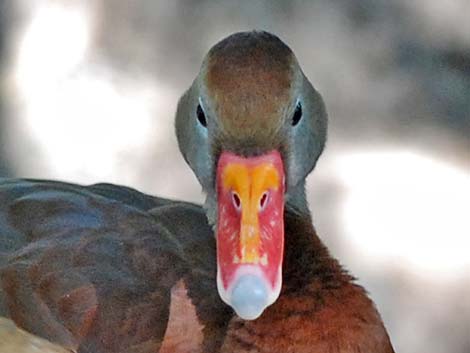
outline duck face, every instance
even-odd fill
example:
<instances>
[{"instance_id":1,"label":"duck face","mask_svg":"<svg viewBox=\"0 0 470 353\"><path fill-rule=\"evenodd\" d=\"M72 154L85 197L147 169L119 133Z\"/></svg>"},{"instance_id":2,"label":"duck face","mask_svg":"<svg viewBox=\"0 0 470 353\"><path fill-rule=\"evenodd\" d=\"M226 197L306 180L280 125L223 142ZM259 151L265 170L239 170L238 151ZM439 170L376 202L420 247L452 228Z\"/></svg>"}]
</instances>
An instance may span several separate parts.
<instances>
[{"instance_id":1,"label":"duck face","mask_svg":"<svg viewBox=\"0 0 470 353\"><path fill-rule=\"evenodd\" d=\"M217 283L220 297L244 319L255 319L278 298L282 283L282 265L284 245L284 208L286 204L299 211L308 213L304 193L304 180L315 164L324 146L326 134L326 114L322 100L302 72L292 51L277 37L266 32L241 32L233 35L216 44L207 54L199 74L189 89L180 100L176 116L176 131L181 152L197 177L207 195L206 208L209 221L214 225L217 242Z\"/></svg>"}]
</instances>

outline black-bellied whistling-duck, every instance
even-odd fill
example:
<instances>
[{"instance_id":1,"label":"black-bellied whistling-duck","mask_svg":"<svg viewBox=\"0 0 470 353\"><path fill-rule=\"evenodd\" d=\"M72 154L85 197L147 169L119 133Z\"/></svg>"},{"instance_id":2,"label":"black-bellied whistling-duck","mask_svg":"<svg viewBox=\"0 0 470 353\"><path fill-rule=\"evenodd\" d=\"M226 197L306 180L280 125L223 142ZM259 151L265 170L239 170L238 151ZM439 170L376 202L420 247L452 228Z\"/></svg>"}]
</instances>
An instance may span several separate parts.
<instances>
[{"instance_id":1,"label":"black-bellied whistling-duck","mask_svg":"<svg viewBox=\"0 0 470 353\"><path fill-rule=\"evenodd\" d=\"M221 41L210 50L195 81L179 102L176 117L176 131L181 152L208 195L204 207L151 197L127 188L104 184L86 187L56 182L21 180L2 180L0 187L0 314L11 318L22 328L77 352L297 352L391 353L393 349L379 315L366 293L329 253L315 233L305 197L305 178L313 168L324 147L327 119L322 98L304 75L292 51L277 37L265 32L246 32L235 34Z\"/></svg>"}]
</instances>

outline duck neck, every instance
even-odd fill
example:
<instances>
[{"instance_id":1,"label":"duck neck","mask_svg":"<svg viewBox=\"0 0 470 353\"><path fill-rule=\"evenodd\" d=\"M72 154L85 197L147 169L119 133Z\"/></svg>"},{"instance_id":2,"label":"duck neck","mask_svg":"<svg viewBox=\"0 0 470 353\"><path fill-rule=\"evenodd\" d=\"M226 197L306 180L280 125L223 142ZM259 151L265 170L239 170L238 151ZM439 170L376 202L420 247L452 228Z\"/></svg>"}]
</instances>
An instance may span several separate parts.
<instances>
[{"instance_id":1,"label":"duck neck","mask_svg":"<svg viewBox=\"0 0 470 353\"><path fill-rule=\"evenodd\" d=\"M305 179L294 186L289 186L285 197L286 210L290 210L292 212L300 214L310 219L310 212L308 207L308 203L306 198Z\"/></svg>"},{"instance_id":2,"label":"duck neck","mask_svg":"<svg viewBox=\"0 0 470 353\"><path fill-rule=\"evenodd\" d=\"M320 288L340 285L351 281L352 277L347 274L342 268L336 259L331 256L328 250L316 233L312 223L312 220L305 197L305 192L304 185L302 185L303 189L296 190L298 196L287 200L284 216L285 224L285 249L284 253L283 278L284 278L283 289L284 293L291 291L300 291L314 284L318 288Z\"/></svg>"}]
</instances>

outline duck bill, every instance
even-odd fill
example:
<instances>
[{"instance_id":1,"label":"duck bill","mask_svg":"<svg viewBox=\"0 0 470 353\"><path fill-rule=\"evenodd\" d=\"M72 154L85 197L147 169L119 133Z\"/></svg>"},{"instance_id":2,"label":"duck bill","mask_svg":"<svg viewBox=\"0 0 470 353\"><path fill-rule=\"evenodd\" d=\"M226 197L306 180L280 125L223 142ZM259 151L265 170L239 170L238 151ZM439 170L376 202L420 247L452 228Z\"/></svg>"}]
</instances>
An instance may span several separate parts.
<instances>
[{"instance_id":1,"label":"duck bill","mask_svg":"<svg viewBox=\"0 0 470 353\"><path fill-rule=\"evenodd\" d=\"M273 151L264 155L253 157L241 157L229 152L222 152L217 167L217 194L218 200L217 235L217 283L219 293L224 302L231 306L241 318L249 320L255 319L261 315L265 308L275 302L279 295L282 282L282 264L284 245L284 172L282 160L279 152Z\"/></svg>"}]
</instances>

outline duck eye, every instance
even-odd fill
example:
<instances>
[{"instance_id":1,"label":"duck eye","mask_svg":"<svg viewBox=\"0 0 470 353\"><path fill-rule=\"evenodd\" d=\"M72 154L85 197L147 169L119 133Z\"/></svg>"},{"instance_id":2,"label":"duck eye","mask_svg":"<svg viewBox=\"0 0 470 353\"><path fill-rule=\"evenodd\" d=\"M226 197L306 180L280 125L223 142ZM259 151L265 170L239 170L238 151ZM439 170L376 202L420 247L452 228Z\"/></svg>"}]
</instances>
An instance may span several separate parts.
<instances>
[{"instance_id":1,"label":"duck eye","mask_svg":"<svg viewBox=\"0 0 470 353\"><path fill-rule=\"evenodd\" d=\"M296 106L295 111L292 118L292 126L296 126L300 121L302 117L302 107L300 102L298 102Z\"/></svg>"},{"instance_id":2,"label":"duck eye","mask_svg":"<svg viewBox=\"0 0 470 353\"><path fill-rule=\"evenodd\" d=\"M199 122L203 127L207 127L207 122L205 114L200 104L198 104L196 111L197 118Z\"/></svg>"}]
</instances>

